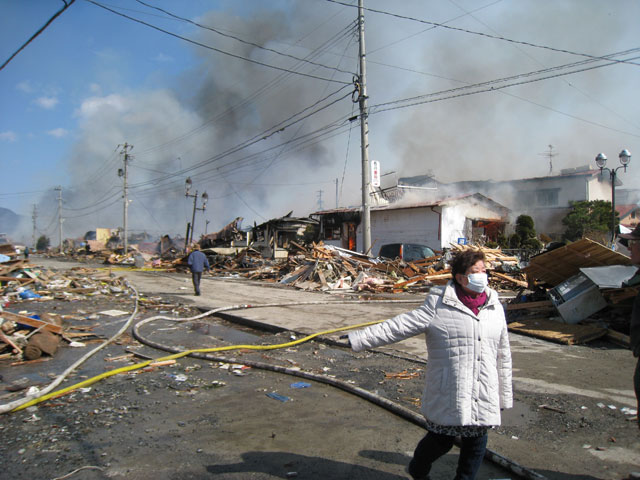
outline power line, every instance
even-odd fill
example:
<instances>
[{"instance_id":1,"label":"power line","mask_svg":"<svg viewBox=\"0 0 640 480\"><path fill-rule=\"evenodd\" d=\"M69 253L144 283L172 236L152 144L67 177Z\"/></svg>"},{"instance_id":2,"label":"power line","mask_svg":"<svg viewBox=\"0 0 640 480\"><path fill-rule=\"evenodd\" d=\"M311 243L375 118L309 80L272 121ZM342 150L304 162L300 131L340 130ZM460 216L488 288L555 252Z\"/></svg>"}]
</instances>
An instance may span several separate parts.
<instances>
[{"instance_id":1,"label":"power line","mask_svg":"<svg viewBox=\"0 0 640 480\"><path fill-rule=\"evenodd\" d=\"M0 71L14 58L30 43L46 29L51 23L69 7L76 1L74 0L62 0L65 6L63 7L57 12L39 29L15 52L0 66Z\"/></svg>"},{"instance_id":2,"label":"power line","mask_svg":"<svg viewBox=\"0 0 640 480\"><path fill-rule=\"evenodd\" d=\"M291 70L262 62L225 51L188 38L174 33L149 23L117 11L110 8L93 0L86 0L86 1L106 10L135 22L139 23L166 34L201 47L214 51L221 54L262 66L281 71L293 74L324 81L345 84L349 84L350 82L329 79L322 77L297 71Z\"/></svg>"},{"instance_id":3,"label":"power line","mask_svg":"<svg viewBox=\"0 0 640 480\"><path fill-rule=\"evenodd\" d=\"M295 120L291 120L298 116L339 92L343 89L341 89L327 96L323 99L306 108L282 122L243 142L220 153L182 170L153 180L131 185L132 187L139 187L160 181L164 178L165 179L192 172L198 168L214 163L228 156L245 149L274 135L283 131L313 115L314 115L348 97L352 93L350 92L327 104ZM285 121L290 121L290 123L283 125Z\"/></svg>"},{"instance_id":4,"label":"power line","mask_svg":"<svg viewBox=\"0 0 640 480\"><path fill-rule=\"evenodd\" d=\"M520 41L496 35L489 34L451 26L445 24L419 19L417 18L365 7L364 10L401 19L413 21L446 29L484 37L508 42L551 51L584 57L596 60L602 60L603 57L596 56L548 46L536 44L530 42ZM324 0L329 2L345 6L353 7L355 6L338 0ZM616 60L615 63L627 63L640 66L640 64L626 60Z\"/></svg>"},{"instance_id":5,"label":"power line","mask_svg":"<svg viewBox=\"0 0 640 480\"><path fill-rule=\"evenodd\" d=\"M418 104L421 99L426 99L445 94L473 88L484 87L490 87L489 89L474 93L479 93L490 90L496 90L502 88L534 82L600 68L618 63L613 57L623 55L627 55L640 51L640 47L620 52L617 52L598 59L590 59L535 71L529 72L464 86L424 95L415 96L400 100L397 100L376 105L377 108L383 107L400 103L411 102L417 102L411 105ZM609 63L602 64L547 76L501 86L493 86L497 84L526 77L528 77L577 67L606 59ZM631 60L636 59L640 57L632 57ZM468 95L471 93L467 93L463 95ZM385 111L392 108L382 110Z\"/></svg>"},{"instance_id":6,"label":"power line","mask_svg":"<svg viewBox=\"0 0 640 480\"><path fill-rule=\"evenodd\" d=\"M162 144L151 147L138 153L138 156L144 155L156 150L186 139L200 132L208 125L220 119L224 119L242 108L250 104L269 90L274 88L292 74L286 73L281 73L278 77L263 85L257 90L238 103L225 110L196 128ZM318 56L328 49L331 48L346 36L353 34L355 22L350 22L350 24L309 54L306 58L313 58ZM142 141L137 139L137 143L145 143Z\"/></svg>"},{"instance_id":7,"label":"power line","mask_svg":"<svg viewBox=\"0 0 640 480\"><path fill-rule=\"evenodd\" d=\"M137 2L150 8L152 8L162 12L172 17L213 32L219 35L227 37L248 45L283 56L302 62L343 73L354 75L354 72L343 70L336 67L332 67L288 54L279 51L271 48L265 47L259 44L245 40L237 36L226 33L212 27L200 24L189 19L179 16L161 8L146 3L141 0L136 0Z\"/></svg>"},{"instance_id":8,"label":"power line","mask_svg":"<svg viewBox=\"0 0 640 480\"><path fill-rule=\"evenodd\" d=\"M563 78L562 81L571 88L578 92L589 100L599 105L615 115L619 118L629 123L633 123L632 121L624 117L617 112L598 101L572 83L568 80ZM474 20L498 35L497 31L474 15L472 14L476 11L468 12L453 0L448 1L465 13L465 15L471 16ZM516 45L515 48L524 55L539 65L544 66L542 62L538 61L535 57ZM634 123L634 126L638 127Z\"/></svg>"}]
</instances>

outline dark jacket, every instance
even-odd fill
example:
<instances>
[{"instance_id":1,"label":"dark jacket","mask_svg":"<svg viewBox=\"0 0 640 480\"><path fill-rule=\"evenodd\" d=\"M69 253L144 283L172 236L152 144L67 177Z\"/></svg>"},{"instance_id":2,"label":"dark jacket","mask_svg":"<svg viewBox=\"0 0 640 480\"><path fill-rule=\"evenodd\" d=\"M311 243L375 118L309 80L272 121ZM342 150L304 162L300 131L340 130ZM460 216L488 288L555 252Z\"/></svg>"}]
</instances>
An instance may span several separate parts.
<instances>
[{"instance_id":1,"label":"dark jacket","mask_svg":"<svg viewBox=\"0 0 640 480\"><path fill-rule=\"evenodd\" d=\"M640 292L634 299L630 324L630 348L635 357L640 357ZM635 275L625 282L624 281L623 286L635 286L640 284L640 269Z\"/></svg>"},{"instance_id":2,"label":"dark jacket","mask_svg":"<svg viewBox=\"0 0 640 480\"><path fill-rule=\"evenodd\" d=\"M630 325L630 347L635 357L640 357L640 292L636 297L634 301L631 320Z\"/></svg>"},{"instance_id":3,"label":"dark jacket","mask_svg":"<svg viewBox=\"0 0 640 480\"><path fill-rule=\"evenodd\" d=\"M205 254L198 250L194 250L189 256L188 259L188 264L191 271L196 273L200 273L210 268L208 260Z\"/></svg>"}]
</instances>

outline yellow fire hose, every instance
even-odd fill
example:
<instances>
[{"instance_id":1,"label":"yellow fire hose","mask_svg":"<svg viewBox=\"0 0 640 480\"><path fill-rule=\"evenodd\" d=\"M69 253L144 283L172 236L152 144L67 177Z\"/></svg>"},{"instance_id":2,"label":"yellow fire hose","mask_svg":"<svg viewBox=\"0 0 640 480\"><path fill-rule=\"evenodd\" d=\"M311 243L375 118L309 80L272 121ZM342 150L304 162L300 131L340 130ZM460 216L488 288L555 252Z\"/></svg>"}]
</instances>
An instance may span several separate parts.
<instances>
[{"instance_id":1,"label":"yellow fire hose","mask_svg":"<svg viewBox=\"0 0 640 480\"><path fill-rule=\"evenodd\" d=\"M378 320L319 332L286 343L271 345L235 345L218 347L191 349L155 359L149 360L108 371L70 386L64 388L41 396L15 408L10 412L15 412L29 407L50 399L58 397L77 389L86 387L111 376L132 371L146 367L153 363L169 360L178 359L196 353L207 353L220 352L243 349L254 350L272 350L286 348L304 343L316 337L367 326L382 322L384 320ZM153 317L143 321L146 322L162 318L171 319L167 317ZM246 304L245 308L252 307ZM232 309L228 306L225 310ZM211 314L214 310L206 313ZM222 310L218 309L215 312Z\"/></svg>"}]
</instances>

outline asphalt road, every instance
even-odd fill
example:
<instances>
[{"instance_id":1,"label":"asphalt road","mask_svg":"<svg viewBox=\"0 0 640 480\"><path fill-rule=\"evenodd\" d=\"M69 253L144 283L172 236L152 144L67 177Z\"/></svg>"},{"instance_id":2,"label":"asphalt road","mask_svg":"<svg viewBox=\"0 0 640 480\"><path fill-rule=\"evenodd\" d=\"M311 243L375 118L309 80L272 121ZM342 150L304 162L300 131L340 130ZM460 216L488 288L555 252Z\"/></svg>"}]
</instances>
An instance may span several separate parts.
<instances>
[{"instance_id":1,"label":"asphalt road","mask_svg":"<svg viewBox=\"0 0 640 480\"><path fill-rule=\"evenodd\" d=\"M361 399L315 381L310 388L292 389L289 385L297 380L284 375L255 369L240 377L214 363L182 358L176 367L136 376L124 383L118 375L96 385L89 400L74 401L72 411L66 401L53 407L40 407L38 411L4 415L0 419L4 444L1 456L9 460L14 478L27 478L33 465L47 466L50 479L84 465L98 465L102 470L87 469L76 474L77 478L310 478L406 478L403 468L423 431L419 427ZM640 468L640 438L637 427L619 410L624 406L635 407L632 386L633 359L627 350L601 343L569 347L511 334L514 369L515 409L505 412L503 427L490 433L489 448L547 478L619 479ZM278 342L296 336L389 317L420 304L423 295L400 295L393 298L414 303L330 304L337 301L358 299L296 290L288 287L233 278L203 278L202 297L193 297L189 275L114 270L113 274L126 276L139 292L206 310L232 305L280 304L272 307L240 309L227 312L227 319L281 333L276 337L260 333L260 342ZM269 361L342 378L409 406L408 398L420 397L422 377L394 382L385 380L384 372L421 371L414 358L426 358L423 339L411 339L384 349L384 353L355 354L340 348L337 334L326 336L337 344L310 343L295 349L269 352ZM65 448L42 447L46 440L17 456L11 454L30 438L27 431L48 432L62 421L70 438ZM153 327L146 334L164 336L161 343L184 343L197 328ZM454 477L456 454L454 450L434 468L434 480ZM486 461L479 479L518 478ZM194 346L230 335L216 330L198 337ZM178 371L190 378L190 389L171 383ZM58 268L70 268L72 263L39 259L35 262ZM275 391L293 400L281 402L265 395ZM124 346L113 346L112 355L122 354ZM224 387L210 388L218 380ZM252 355L263 361L265 353ZM30 415L41 418L31 423ZM152 352L155 359L163 352Z\"/></svg>"}]
</instances>

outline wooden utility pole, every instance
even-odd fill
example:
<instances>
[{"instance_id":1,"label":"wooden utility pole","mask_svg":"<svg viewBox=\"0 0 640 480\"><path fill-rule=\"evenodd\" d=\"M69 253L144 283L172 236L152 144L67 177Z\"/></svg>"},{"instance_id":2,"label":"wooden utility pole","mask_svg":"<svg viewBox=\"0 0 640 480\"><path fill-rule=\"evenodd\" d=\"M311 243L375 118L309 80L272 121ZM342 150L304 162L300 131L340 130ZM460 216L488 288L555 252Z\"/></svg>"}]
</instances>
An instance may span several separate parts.
<instances>
[{"instance_id":1,"label":"wooden utility pole","mask_svg":"<svg viewBox=\"0 0 640 480\"><path fill-rule=\"evenodd\" d=\"M366 75L364 23L364 11L363 0L358 0L358 9L359 43L360 73L357 83L359 94L359 101L361 134L362 185L362 237L363 253L369 254L371 249L370 206L370 169L368 149L368 99L366 85Z\"/></svg>"}]
</instances>

